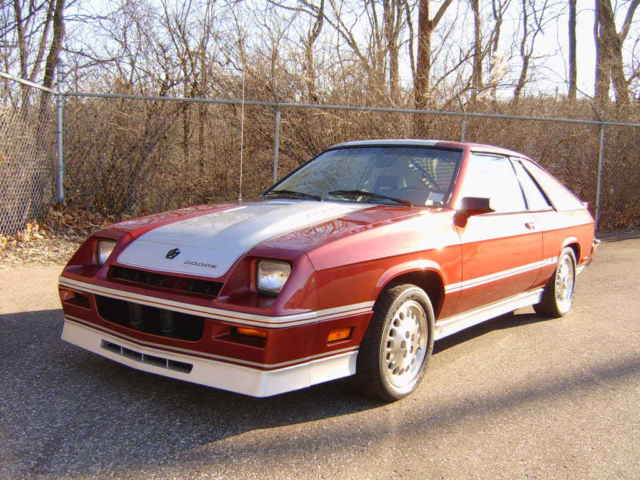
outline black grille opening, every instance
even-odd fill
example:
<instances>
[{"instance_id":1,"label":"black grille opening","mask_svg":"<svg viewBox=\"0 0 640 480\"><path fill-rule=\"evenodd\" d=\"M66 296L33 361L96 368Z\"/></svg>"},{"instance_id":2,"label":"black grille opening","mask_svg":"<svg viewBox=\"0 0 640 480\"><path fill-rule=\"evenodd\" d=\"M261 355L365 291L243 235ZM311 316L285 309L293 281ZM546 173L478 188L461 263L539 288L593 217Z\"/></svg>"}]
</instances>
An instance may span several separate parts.
<instances>
[{"instance_id":1,"label":"black grille opening","mask_svg":"<svg viewBox=\"0 0 640 480\"><path fill-rule=\"evenodd\" d=\"M129 358L139 361L142 361L142 354L139 352L122 347L122 355Z\"/></svg>"},{"instance_id":2,"label":"black grille opening","mask_svg":"<svg viewBox=\"0 0 640 480\"><path fill-rule=\"evenodd\" d=\"M209 298L215 298L222 287L223 283L199 279L180 277L150 272L117 266L112 266L109 271L109 277L113 280L142 285L149 287L182 293L199 295Z\"/></svg>"},{"instance_id":3,"label":"black grille opening","mask_svg":"<svg viewBox=\"0 0 640 480\"><path fill-rule=\"evenodd\" d=\"M148 363L155 366L162 367L166 367L167 363L166 359L159 357L144 354L143 362Z\"/></svg>"},{"instance_id":4,"label":"black grille opening","mask_svg":"<svg viewBox=\"0 0 640 480\"><path fill-rule=\"evenodd\" d=\"M189 363L172 360L135 351L111 342L104 340L101 343L102 348L109 351L123 356L133 360L155 366L156 367L169 369L188 374L192 371L193 365Z\"/></svg>"},{"instance_id":5,"label":"black grille opening","mask_svg":"<svg viewBox=\"0 0 640 480\"><path fill-rule=\"evenodd\" d=\"M190 373L192 369L193 368L191 364L183 362L172 360L168 360L167 364L167 368L185 373Z\"/></svg>"},{"instance_id":6,"label":"black grille opening","mask_svg":"<svg viewBox=\"0 0 640 480\"><path fill-rule=\"evenodd\" d=\"M199 340L202 336L204 321L201 317L157 308L102 296L96 296L96 302L99 314L106 320L146 333L172 338L193 341Z\"/></svg>"}]
</instances>

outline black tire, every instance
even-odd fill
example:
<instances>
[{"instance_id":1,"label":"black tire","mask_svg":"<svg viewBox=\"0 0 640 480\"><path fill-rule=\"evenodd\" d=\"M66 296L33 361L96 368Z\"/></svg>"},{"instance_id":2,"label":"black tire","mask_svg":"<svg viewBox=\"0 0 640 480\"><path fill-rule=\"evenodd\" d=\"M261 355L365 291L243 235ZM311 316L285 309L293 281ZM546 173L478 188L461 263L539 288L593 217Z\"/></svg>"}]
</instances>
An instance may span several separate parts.
<instances>
[{"instance_id":1,"label":"black tire","mask_svg":"<svg viewBox=\"0 0 640 480\"><path fill-rule=\"evenodd\" d=\"M376 303L370 324L361 344L357 360L356 385L361 392L385 401L396 401L412 393L421 381L433 349L434 311L428 295L419 287L409 284L404 284L385 290Z\"/></svg>"},{"instance_id":2,"label":"black tire","mask_svg":"<svg viewBox=\"0 0 640 480\"><path fill-rule=\"evenodd\" d=\"M572 307L575 288L576 268L576 260L574 252L572 248L564 248L560 255L556 269L554 273L548 281L544 288L541 301L533 306L536 313L543 316L548 316L554 318L562 317L570 311Z\"/></svg>"}]
</instances>

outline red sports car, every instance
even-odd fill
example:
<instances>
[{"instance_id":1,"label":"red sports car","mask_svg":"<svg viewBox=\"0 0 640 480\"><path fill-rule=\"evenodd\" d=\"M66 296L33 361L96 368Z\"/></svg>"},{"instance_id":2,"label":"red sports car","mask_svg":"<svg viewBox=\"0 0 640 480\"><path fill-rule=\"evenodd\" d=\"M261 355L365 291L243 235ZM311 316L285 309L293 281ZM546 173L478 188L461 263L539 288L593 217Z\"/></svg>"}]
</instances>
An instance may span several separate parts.
<instances>
[{"instance_id":1,"label":"red sports car","mask_svg":"<svg viewBox=\"0 0 640 480\"><path fill-rule=\"evenodd\" d=\"M109 359L148 372L259 397L274 395L349 376L366 392L390 401L405 397L420 384L435 341L515 309L532 305L539 315L560 317L571 309L576 275L591 261L595 249L594 222L585 205L540 166L520 153L486 145L429 140L379 140L350 142L331 147L268 189L258 201L192 207L121 222L92 235L77 251L60 276L59 289L65 318L62 339Z\"/></svg>"}]
</instances>

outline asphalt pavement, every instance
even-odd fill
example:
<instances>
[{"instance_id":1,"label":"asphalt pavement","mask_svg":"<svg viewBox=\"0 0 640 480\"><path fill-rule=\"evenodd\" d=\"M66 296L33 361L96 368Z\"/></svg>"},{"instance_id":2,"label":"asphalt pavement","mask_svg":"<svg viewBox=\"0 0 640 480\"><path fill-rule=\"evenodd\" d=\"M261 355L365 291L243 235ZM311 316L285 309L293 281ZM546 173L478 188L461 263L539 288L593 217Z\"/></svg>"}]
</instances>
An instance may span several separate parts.
<instances>
[{"instance_id":1,"label":"asphalt pavement","mask_svg":"<svg viewBox=\"0 0 640 480\"><path fill-rule=\"evenodd\" d=\"M29 267L0 272L0 479L73 479L92 478L151 479L390 479L640 479L640 238L603 243L593 264L579 277L574 310L563 319L549 320L536 316L531 308L518 311L515 316L500 318L438 342L423 384L412 396L390 405L374 402L350 392L344 380L266 399L256 399L160 377L123 367L59 340L62 318L55 286L61 267Z\"/></svg>"}]
</instances>

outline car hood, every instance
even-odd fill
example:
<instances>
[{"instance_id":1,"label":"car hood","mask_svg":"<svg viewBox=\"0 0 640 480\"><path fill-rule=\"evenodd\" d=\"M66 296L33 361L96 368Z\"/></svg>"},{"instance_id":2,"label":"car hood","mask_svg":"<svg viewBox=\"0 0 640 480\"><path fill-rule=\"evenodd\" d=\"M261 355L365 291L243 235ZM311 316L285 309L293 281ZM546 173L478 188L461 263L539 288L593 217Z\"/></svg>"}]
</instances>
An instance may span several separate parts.
<instances>
[{"instance_id":1,"label":"car hood","mask_svg":"<svg viewBox=\"0 0 640 480\"><path fill-rule=\"evenodd\" d=\"M151 270L198 276L222 277L237 260L262 242L332 221L352 213L370 208L368 204L332 202L272 200L263 202L246 203L193 215L185 219L177 217L167 224L154 226L131 242L119 255L116 260L118 264Z\"/></svg>"}]
</instances>

